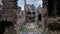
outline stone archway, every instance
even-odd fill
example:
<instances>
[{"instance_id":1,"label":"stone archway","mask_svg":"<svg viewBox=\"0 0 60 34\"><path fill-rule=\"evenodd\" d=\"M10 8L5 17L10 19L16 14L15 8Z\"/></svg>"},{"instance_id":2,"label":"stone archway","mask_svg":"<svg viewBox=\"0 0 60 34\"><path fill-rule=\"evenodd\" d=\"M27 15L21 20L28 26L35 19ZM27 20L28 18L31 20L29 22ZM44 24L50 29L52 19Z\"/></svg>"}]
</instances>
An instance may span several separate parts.
<instances>
[{"instance_id":1,"label":"stone archway","mask_svg":"<svg viewBox=\"0 0 60 34\"><path fill-rule=\"evenodd\" d=\"M0 23L0 34L7 34L5 33L10 34L5 31L6 27L8 31L9 30L12 29L10 28L15 29L11 27L15 26L14 25L13 22L9 21L5 21L3 19ZM14 30L12 30L8 32L12 32L10 33L13 34L12 31Z\"/></svg>"},{"instance_id":2,"label":"stone archway","mask_svg":"<svg viewBox=\"0 0 60 34\"><path fill-rule=\"evenodd\" d=\"M41 14L38 14L38 20L41 21Z\"/></svg>"}]
</instances>

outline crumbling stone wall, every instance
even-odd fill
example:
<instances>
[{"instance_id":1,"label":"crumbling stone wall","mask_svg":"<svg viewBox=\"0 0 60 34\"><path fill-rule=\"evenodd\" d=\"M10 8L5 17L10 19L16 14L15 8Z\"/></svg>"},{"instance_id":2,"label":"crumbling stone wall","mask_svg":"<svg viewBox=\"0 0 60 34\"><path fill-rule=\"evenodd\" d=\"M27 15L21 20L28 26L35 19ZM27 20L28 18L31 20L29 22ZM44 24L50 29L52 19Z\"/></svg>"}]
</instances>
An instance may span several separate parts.
<instances>
[{"instance_id":1,"label":"crumbling stone wall","mask_svg":"<svg viewBox=\"0 0 60 34\"><path fill-rule=\"evenodd\" d=\"M59 14L60 12L59 12L59 8L58 8L60 4L59 4L59 0L43 0L43 8L45 13L44 18L45 18L45 32L47 30L47 34L59 34L60 31L57 31L55 30L55 31L50 30L49 27L48 27L49 23L60 23L59 21L60 19L59 18L60 18L60 16L59 16L60 14ZM58 13L59 12L59 13ZM52 28L53 28L53 27Z\"/></svg>"},{"instance_id":2,"label":"crumbling stone wall","mask_svg":"<svg viewBox=\"0 0 60 34\"><path fill-rule=\"evenodd\" d=\"M11 22L15 25L10 27L11 28L6 28L6 31L5 32L6 34L17 34L17 32L15 28L16 22L16 18L17 18L16 14L17 10L16 12L18 6L17 5L17 1L19 0L2 0L3 5L2 6L2 11L5 13L2 15L3 19L4 21L4 19L8 21L13 21ZM7 32L9 33L7 33L6 32Z\"/></svg>"}]
</instances>

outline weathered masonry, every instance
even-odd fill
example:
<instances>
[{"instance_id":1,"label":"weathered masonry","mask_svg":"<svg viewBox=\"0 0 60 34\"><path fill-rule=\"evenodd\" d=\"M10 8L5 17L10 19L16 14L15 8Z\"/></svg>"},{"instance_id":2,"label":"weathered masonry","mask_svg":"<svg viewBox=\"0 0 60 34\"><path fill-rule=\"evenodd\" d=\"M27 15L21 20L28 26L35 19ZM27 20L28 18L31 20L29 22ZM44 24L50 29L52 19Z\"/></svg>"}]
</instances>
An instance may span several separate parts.
<instances>
[{"instance_id":1,"label":"weathered masonry","mask_svg":"<svg viewBox=\"0 0 60 34\"><path fill-rule=\"evenodd\" d=\"M59 30L60 26L59 23L60 25L60 3L59 5L60 0L43 0L43 7L45 11L45 19L46 17L45 22L45 28L46 26L45 32L47 29L47 33L50 34L60 34L60 28ZM53 28L53 29L52 30L52 28Z\"/></svg>"},{"instance_id":2,"label":"weathered masonry","mask_svg":"<svg viewBox=\"0 0 60 34\"><path fill-rule=\"evenodd\" d=\"M19 0L2 0L3 6L2 4L2 9L4 13L5 14L1 14L3 15L1 16L3 20L12 21L14 25L16 24L16 15L17 9L18 5L17 7L17 1ZM16 26L11 26L10 28L7 28L5 33L3 34L17 34L15 27Z\"/></svg>"}]
</instances>

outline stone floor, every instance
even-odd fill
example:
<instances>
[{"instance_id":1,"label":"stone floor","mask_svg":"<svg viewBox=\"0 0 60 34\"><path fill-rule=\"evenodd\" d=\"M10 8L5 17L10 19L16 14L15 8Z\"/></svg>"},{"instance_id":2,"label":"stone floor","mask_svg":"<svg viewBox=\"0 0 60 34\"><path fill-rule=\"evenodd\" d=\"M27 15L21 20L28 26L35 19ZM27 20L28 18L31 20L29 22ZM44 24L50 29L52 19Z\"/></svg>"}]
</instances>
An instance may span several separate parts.
<instances>
[{"instance_id":1,"label":"stone floor","mask_svg":"<svg viewBox=\"0 0 60 34\"><path fill-rule=\"evenodd\" d=\"M18 34L42 34L42 32L21 32Z\"/></svg>"}]
</instances>

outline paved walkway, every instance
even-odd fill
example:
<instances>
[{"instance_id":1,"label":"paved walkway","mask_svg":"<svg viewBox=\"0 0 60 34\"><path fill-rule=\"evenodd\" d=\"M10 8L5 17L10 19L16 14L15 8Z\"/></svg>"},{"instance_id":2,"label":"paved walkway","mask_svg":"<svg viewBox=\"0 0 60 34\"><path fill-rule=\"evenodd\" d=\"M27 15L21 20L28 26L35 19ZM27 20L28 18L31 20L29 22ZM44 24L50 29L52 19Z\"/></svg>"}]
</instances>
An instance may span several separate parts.
<instances>
[{"instance_id":1,"label":"paved walkway","mask_svg":"<svg viewBox=\"0 0 60 34\"><path fill-rule=\"evenodd\" d=\"M18 34L43 34L40 32L21 32Z\"/></svg>"}]
</instances>

